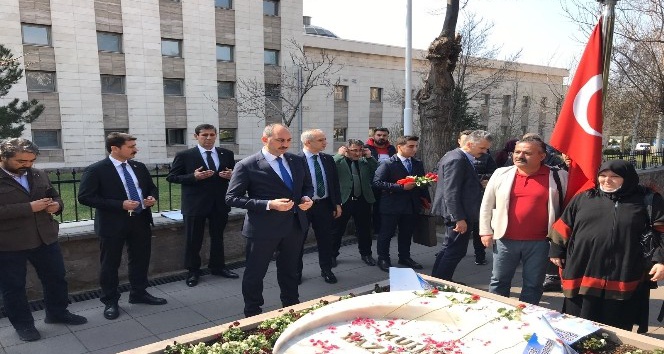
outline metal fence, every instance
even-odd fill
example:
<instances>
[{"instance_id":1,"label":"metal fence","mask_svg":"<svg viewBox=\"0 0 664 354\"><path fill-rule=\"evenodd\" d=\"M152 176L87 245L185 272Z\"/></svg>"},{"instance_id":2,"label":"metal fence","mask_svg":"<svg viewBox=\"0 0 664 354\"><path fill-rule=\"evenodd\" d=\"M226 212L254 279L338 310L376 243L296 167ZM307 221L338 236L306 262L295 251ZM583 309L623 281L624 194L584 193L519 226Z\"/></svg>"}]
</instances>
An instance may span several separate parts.
<instances>
[{"instance_id":1,"label":"metal fence","mask_svg":"<svg viewBox=\"0 0 664 354\"><path fill-rule=\"evenodd\" d=\"M77 197L80 183L80 179L83 173L83 169L73 169L71 170L57 169L55 170L47 171L51 182L60 195L65 205L63 212L59 216L59 222L68 222L89 220L94 218L94 212L92 208L79 204ZM165 178L170 170L170 165L157 165L149 171L155 184L159 190L159 194L156 205L152 210L156 212L172 210L180 208L180 185L169 183Z\"/></svg>"},{"instance_id":2,"label":"metal fence","mask_svg":"<svg viewBox=\"0 0 664 354\"><path fill-rule=\"evenodd\" d=\"M622 159L630 162L638 169L644 169L664 166L664 150L653 151L649 150L631 151L622 152L618 151L612 152L604 150L604 160Z\"/></svg>"}]
</instances>

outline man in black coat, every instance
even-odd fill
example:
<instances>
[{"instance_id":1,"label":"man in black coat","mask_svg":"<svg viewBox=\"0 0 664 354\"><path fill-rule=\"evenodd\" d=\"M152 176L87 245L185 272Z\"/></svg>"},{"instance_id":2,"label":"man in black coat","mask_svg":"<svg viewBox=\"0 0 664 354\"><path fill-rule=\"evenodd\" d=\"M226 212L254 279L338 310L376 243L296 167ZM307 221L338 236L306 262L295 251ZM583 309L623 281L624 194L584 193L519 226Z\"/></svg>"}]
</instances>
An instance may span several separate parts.
<instances>
[{"instance_id":1,"label":"man in black coat","mask_svg":"<svg viewBox=\"0 0 664 354\"><path fill-rule=\"evenodd\" d=\"M447 280L451 280L457 265L466 254L470 237L473 229L478 229L473 225L479 222L479 211L482 198L483 186L474 166L475 159L486 153L490 147L492 138L488 132L481 130L477 130L470 133L466 138L461 147L447 152L438 163L438 180L435 198L432 209L432 214L442 216L447 227L447 233L444 239L442 250L438 253L432 272L432 276Z\"/></svg>"},{"instance_id":2,"label":"man in black coat","mask_svg":"<svg viewBox=\"0 0 664 354\"><path fill-rule=\"evenodd\" d=\"M143 303L153 305L162 305L167 303L166 299L154 297L145 290L149 286L147 277L151 251L151 230L150 226L153 222L150 208L155 204L158 191L146 166L142 163L133 160L138 150L136 146L136 138L126 133L110 133L105 140L106 150L110 153L109 157L88 166L82 176L78 197L79 203L96 209L94 227L100 241L100 282L102 293L100 300L105 304L104 317L110 320L119 317L118 269L121 262L123 248L127 243L128 263L128 274L131 287L128 303Z\"/></svg>"},{"instance_id":3,"label":"man in black coat","mask_svg":"<svg viewBox=\"0 0 664 354\"><path fill-rule=\"evenodd\" d=\"M271 124L264 129L262 139L264 146L262 150L245 158L236 164L225 199L229 206L247 209L242 234L247 238L246 251L246 266L242 282L242 292L245 304L244 309L245 316L250 317L261 313L264 302L263 294L263 280L273 255L278 251L276 262L277 268L277 278L281 291L280 298L284 307L299 303L297 270L304 231L308 226L306 212L312 205L313 188L309 174L301 157L287 152L292 139L289 129L281 124Z\"/></svg>"},{"instance_id":4,"label":"man in black coat","mask_svg":"<svg viewBox=\"0 0 664 354\"><path fill-rule=\"evenodd\" d=\"M233 151L214 146L217 139L217 129L211 124L201 124L196 127L194 137L198 142L197 147L179 152L175 157L170 172L166 178L168 182L181 184L181 208L184 219L184 224L186 237L185 260L185 268L189 271L185 283L191 287L196 286L199 282L201 262L200 251L202 246L205 224L208 220L210 240L210 253L208 265L211 274L229 278L239 278L237 274L226 268L224 254L223 233L227 223L230 208L225 202L225 196L235 163Z\"/></svg>"},{"instance_id":5,"label":"man in black coat","mask_svg":"<svg viewBox=\"0 0 664 354\"><path fill-rule=\"evenodd\" d=\"M414 269L423 269L422 265L412 259L410 253L410 247L416 221L416 217L420 212L424 204L430 204L430 196L426 185L419 187L413 182L402 184L396 182L409 176L424 176L425 172L422 162L414 157L417 151L419 136L402 136L396 140L397 154L379 164L374 177L373 185L381 191L380 207L381 213L381 231L377 240L378 265L381 270L388 272L391 265L389 250L391 239L398 225L398 263Z\"/></svg>"},{"instance_id":6,"label":"man in black coat","mask_svg":"<svg viewBox=\"0 0 664 354\"><path fill-rule=\"evenodd\" d=\"M326 147L327 143L325 135L320 129L313 129L302 132L301 137L303 151L298 155L304 159L314 187L313 205L307 212L308 219L314 231L317 242L321 275L325 282L332 284L337 282L337 278L330 269L336 265L336 259L333 255L333 225L334 219L340 217L342 212L341 208L339 180L335 162L331 156L322 152ZM303 266L302 259L304 245L307 235L305 231L301 251L299 269L299 276L301 280Z\"/></svg>"}]
</instances>

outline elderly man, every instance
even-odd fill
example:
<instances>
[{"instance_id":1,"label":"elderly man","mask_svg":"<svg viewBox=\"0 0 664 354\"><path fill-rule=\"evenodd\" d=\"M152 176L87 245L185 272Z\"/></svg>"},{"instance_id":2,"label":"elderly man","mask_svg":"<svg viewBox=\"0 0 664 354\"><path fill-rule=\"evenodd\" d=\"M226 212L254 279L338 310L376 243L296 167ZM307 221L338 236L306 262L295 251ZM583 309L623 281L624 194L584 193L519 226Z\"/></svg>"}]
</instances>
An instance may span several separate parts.
<instances>
[{"instance_id":1,"label":"elderly man","mask_svg":"<svg viewBox=\"0 0 664 354\"><path fill-rule=\"evenodd\" d=\"M26 263L30 262L37 273L43 287L46 317L45 323L61 323L71 325L79 325L87 322L86 318L71 313L67 310L68 302L68 293L64 263L58 242L58 233L59 225L52 215L62 213L63 203L58 193L52 186L46 173L31 167L39 153L38 147L30 141L22 138L16 138L0 141L0 221L0 283L6 315L22 341L34 341L40 339L41 335L35 327L33 317L29 308L26 293Z\"/></svg>"},{"instance_id":2,"label":"elderly man","mask_svg":"<svg viewBox=\"0 0 664 354\"><path fill-rule=\"evenodd\" d=\"M463 146L448 152L442 157L438 164L438 180L435 198L432 209L432 214L442 216L447 227L447 233L444 239L442 249L438 254L433 267L432 276L447 280L451 280L457 265L466 254L470 237L474 228L473 223L477 223L479 218L479 209L482 197L483 186L474 166L476 159L487 153L492 141L492 137L487 131L477 130L470 133L463 142Z\"/></svg>"},{"instance_id":3,"label":"elderly man","mask_svg":"<svg viewBox=\"0 0 664 354\"><path fill-rule=\"evenodd\" d=\"M523 285L519 300L527 303L538 304L543 292L542 286L548 262L549 243L546 237L553 223L559 216L562 210L561 206L567 186L567 172L548 166L543 163L547 155L544 143L536 137L522 138L516 145L513 156L513 166L500 168L496 170L490 179L484 194L480 210L480 233L483 244L490 248L495 240L496 245L493 249L493 269L489 291L506 297L510 296L511 282L519 263L523 263Z\"/></svg>"},{"instance_id":4,"label":"elderly man","mask_svg":"<svg viewBox=\"0 0 664 354\"><path fill-rule=\"evenodd\" d=\"M272 124L265 127L261 140L265 146L260 151L245 158L236 164L226 196L226 202L229 206L247 209L242 234L247 239L246 248L246 266L242 282L242 292L244 299L244 315L248 317L260 314L264 303L263 292L263 281L270 262L276 250L277 279L281 290L280 298L284 307L299 303L297 269L304 233L308 225L306 212L312 205L313 188L310 175L305 166L306 162L301 157L287 152L292 140L291 134L286 126L279 124Z\"/></svg>"},{"instance_id":5,"label":"elderly man","mask_svg":"<svg viewBox=\"0 0 664 354\"><path fill-rule=\"evenodd\" d=\"M317 242L321 275L326 283L334 284L338 281L331 268L336 266L336 258L332 254L332 232L334 220L342 214L337 168L331 155L323 153L328 143L322 130L316 129L305 130L301 135L301 141L303 145L303 151L299 156L306 160L306 164L314 187L313 205L307 212L307 217L314 231ZM304 245L307 235L305 231L299 259L299 280L301 283L303 266L302 259Z\"/></svg>"}]
</instances>

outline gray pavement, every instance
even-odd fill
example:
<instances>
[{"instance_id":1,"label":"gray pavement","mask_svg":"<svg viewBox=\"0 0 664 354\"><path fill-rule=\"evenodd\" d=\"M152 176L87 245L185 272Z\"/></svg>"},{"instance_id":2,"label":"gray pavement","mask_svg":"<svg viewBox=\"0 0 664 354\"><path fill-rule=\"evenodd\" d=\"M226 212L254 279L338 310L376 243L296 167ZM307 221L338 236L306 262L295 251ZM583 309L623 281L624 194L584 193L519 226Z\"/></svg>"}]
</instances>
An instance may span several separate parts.
<instances>
[{"instance_id":1,"label":"gray pavement","mask_svg":"<svg viewBox=\"0 0 664 354\"><path fill-rule=\"evenodd\" d=\"M90 353L116 353L191 332L230 322L243 317L243 302L241 294L241 281L207 275L202 278L198 286L190 288L182 281L155 286L148 289L151 294L168 299L168 304L163 306L136 305L127 303L128 293L123 293L120 301L121 315L117 320L109 321L102 317L103 305L96 299L70 304L69 311L88 317L89 323L81 326L51 325L43 323L44 311L33 312L36 326L43 336L41 340L29 343L21 342L6 318L0 319L0 354L31 353L67 354ZM300 293L301 302L331 294L343 294L355 288L385 280L388 276L377 267L370 267L361 262L355 243L342 248L338 267L333 270L340 282L332 285L325 283L320 276L316 253L305 254L304 259L305 268ZM457 269L454 279L476 288L487 291L491 268L490 252L488 265L480 266L474 264L472 244L468 253ZM280 307L279 290L276 278L276 269L273 261L265 279L264 295L266 304L263 309L269 311ZM660 288L651 292L651 324L648 335L664 340L664 328L655 320L664 296L664 290L660 284ZM439 245L431 248L413 244L412 258L425 266L423 273L430 274L435 258L434 254L439 251L442 235L439 233ZM559 310L562 304L561 293L545 293L541 306ZM514 279L512 295L518 297L521 281L520 268ZM393 240L391 253L396 267L396 240ZM237 272L242 275L244 268L238 268Z\"/></svg>"}]
</instances>

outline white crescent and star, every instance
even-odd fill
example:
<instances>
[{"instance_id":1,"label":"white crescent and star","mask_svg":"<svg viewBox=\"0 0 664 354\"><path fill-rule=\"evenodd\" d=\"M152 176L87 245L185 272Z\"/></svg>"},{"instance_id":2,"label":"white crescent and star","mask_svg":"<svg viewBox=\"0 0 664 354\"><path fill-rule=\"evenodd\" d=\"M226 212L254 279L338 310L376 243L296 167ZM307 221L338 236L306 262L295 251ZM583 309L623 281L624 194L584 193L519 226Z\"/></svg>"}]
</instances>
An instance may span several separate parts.
<instances>
[{"instance_id":1,"label":"white crescent and star","mask_svg":"<svg viewBox=\"0 0 664 354\"><path fill-rule=\"evenodd\" d=\"M590 78L579 91L576 96L573 103L573 113L576 120L580 126L587 134L602 137L602 134L593 129L588 120L588 108L590 100L594 94L602 89L603 84L602 75L598 74Z\"/></svg>"}]
</instances>

